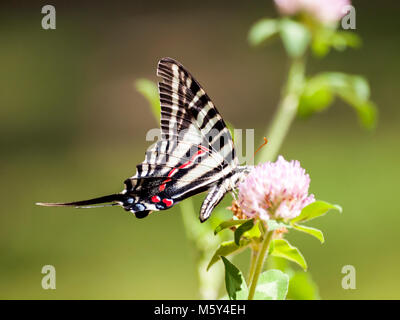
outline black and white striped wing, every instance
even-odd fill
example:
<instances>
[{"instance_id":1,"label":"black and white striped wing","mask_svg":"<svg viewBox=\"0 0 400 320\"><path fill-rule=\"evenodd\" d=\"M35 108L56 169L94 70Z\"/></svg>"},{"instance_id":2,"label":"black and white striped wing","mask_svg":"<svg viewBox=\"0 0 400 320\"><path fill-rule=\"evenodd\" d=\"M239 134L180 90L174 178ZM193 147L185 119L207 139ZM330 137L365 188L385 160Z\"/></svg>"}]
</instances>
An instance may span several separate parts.
<instances>
[{"instance_id":1,"label":"black and white striped wing","mask_svg":"<svg viewBox=\"0 0 400 320\"><path fill-rule=\"evenodd\" d=\"M168 209L185 198L204 191L210 190L200 209L200 220L205 221L210 215L213 209L228 191L232 190L243 174L243 166L239 169L232 138L223 120L210 99L198 83L182 65L170 58L164 58L158 64L157 75L161 77L163 81L159 83L159 91L161 107L161 138L146 154L145 160L137 166L137 171L135 175L125 181L125 190L119 193L81 201L58 203L37 203L44 206L58 206L93 207L99 204L111 202L107 205L121 205L126 210L133 212L139 218L147 216L151 211Z\"/></svg>"},{"instance_id":2,"label":"black and white striped wing","mask_svg":"<svg viewBox=\"0 0 400 320\"><path fill-rule=\"evenodd\" d=\"M192 195L205 191L227 179L233 174L238 163L232 138L224 122L211 100L199 84L182 65L170 58L163 58L158 65L157 74L164 80L159 83L159 89L161 108L161 133L162 139L155 144L153 148L147 151L145 161L138 165L136 175L126 181L126 193L132 196L132 205L128 207L132 212L159 210L167 209L182 200Z\"/></svg>"}]
</instances>

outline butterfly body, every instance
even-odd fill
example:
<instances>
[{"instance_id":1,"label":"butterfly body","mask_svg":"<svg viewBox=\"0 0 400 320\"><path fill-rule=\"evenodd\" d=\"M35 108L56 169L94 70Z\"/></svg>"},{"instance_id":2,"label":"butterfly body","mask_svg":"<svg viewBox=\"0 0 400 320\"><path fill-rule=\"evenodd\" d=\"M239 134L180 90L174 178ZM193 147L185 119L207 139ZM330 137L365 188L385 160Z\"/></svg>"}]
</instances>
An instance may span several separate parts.
<instances>
[{"instance_id":1,"label":"butterfly body","mask_svg":"<svg viewBox=\"0 0 400 320\"><path fill-rule=\"evenodd\" d=\"M224 122L211 100L199 84L181 64L170 58L163 58L158 62L157 74L163 81L158 84L161 108L161 119L160 123L161 139L146 152L145 160L137 166L137 173L124 181L125 187L121 193L83 201L53 204L41 204L51 206L89 206L100 203L110 202L114 205L120 205L126 210L134 213L137 218L145 218L150 212L168 209L186 198L205 191L210 191L201 206L200 218L202 222L208 219L214 207L221 201L225 194L234 190L239 182L244 178L249 171L249 167L239 165L231 135Z\"/></svg>"}]
</instances>

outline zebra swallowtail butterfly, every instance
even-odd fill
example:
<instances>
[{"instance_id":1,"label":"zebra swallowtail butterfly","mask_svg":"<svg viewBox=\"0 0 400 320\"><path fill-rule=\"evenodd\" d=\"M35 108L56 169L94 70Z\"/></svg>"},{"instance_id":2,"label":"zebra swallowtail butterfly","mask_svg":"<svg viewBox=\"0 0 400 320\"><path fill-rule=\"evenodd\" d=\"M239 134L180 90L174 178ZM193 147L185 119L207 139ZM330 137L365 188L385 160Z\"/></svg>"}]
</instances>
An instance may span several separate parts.
<instances>
[{"instance_id":1,"label":"zebra swallowtail butterfly","mask_svg":"<svg viewBox=\"0 0 400 320\"><path fill-rule=\"evenodd\" d=\"M231 135L225 123L212 102L200 85L181 64L170 58L163 58L158 62L157 74L163 81L158 84L161 109L161 139L148 150L144 161L138 165L136 174L132 177L125 180L125 188L121 193L104 196L88 200L64 203L38 203L38 205L53 206L96 207L95 204L121 205L125 210L133 212L137 218L145 218L150 212L168 209L183 200L191 196L208 190L209 192L202 204L200 211L200 221L203 222L209 218L213 209L223 198L227 192L233 192L238 182L242 180L249 171L249 167L239 165Z\"/></svg>"}]
</instances>

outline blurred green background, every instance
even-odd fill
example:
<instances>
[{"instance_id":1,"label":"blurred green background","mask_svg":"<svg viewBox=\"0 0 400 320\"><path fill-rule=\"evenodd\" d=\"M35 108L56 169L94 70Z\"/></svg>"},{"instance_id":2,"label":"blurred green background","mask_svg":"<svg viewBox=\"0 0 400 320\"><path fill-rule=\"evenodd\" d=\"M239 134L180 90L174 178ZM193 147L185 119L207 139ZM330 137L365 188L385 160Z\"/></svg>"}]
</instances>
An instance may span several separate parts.
<instances>
[{"instance_id":1,"label":"blurred green background","mask_svg":"<svg viewBox=\"0 0 400 320\"><path fill-rule=\"evenodd\" d=\"M287 71L287 61L280 43L260 49L250 49L246 39L249 28L259 18L277 15L270 1L240 1L225 3L176 1L104 2L52 1L57 11L57 30L41 30L41 1L3 1L0 7L0 139L1 203L0 226L0 299L81 299L198 299L193 249L186 239L179 210L176 208L139 220L118 207L87 210L36 207L34 202L78 200L121 191L123 179L135 174L135 165L143 160L145 149L150 143L145 141L146 131L157 126L145 100L134 88L134 80L145 77L156 81L155 70L158 59L165 56L173 57L182 62L204 86L224 117L238 128L255 128L256 144L261 143L267 125L272 118ZM379 107L380 117L377 129L373 133L362 130L352 109L338 101L329 110L310 119L296 121L280 153L288 159L298 159L311 175L311 190L317 197L344 206L343 214L331 214L311 224L325 230L326 241L323 245L305 235L289 235L307 258L313 278L318 283L322 299L400 299L400 270L400 206L397 193L400 179L399 120L399 5L397 1L373 2L353 1L357 16L357 32L364 40L363 48L342 53L332 52L323 60L309 59L308 74L326 70L362 74L370 80L372 97ZM345 290L341 288L342 266L355 265L357 273L357 290ZM48 264L54 265L57 272L57 290L43 290L41 268ZM234 259L244 269L248 256L248 251ZM204 195L195 198L198 208ZM230 204L229 196L221 206Z\"/></svg>"}]
</instances>

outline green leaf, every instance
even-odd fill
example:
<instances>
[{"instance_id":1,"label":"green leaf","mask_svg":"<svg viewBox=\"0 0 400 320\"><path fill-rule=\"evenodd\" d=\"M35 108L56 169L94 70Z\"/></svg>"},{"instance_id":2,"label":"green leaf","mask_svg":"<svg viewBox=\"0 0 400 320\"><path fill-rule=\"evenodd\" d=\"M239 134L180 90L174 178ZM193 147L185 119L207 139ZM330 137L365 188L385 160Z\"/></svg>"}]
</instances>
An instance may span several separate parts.
<instances>
[{"instance_id":1,"label":"green leaf","mask_svg":"<svg viewBox=\"0 0 400 320\"><path fill-rule=\"evenodd\" d=\"M245 232L250 230L253 228L254 224L254 220L252 219L249 220L239 226L235 231L234 236L234 240L237 245L239 245L240 240L242 236Z\"/></svg>"},{"instance_id":2,"label":"green leaf","mask_svg":"<svg viewBox=\"0 0 400 320\"><path fill-rule=\"evenodd\" d=\"M297 230L311 235L318 239L322 243L324 243L324 236L322 231L315 228L310 227L302 225L299 225L293 224L292 227Z\"/></svg>"},{"instance_id":3,"label":"green leaf","mask_svg":"<svg viewBox=\"0 0 400 320\"><path fill-rule=\"evenodd\" d=\"M300 215L290 221L292 225L295 223L299 222L308 221L321 216L325 215L329 210L333 209L339 211L340 213L342 212L342 208L338 205L334 205L324 201L315 201L307 206L303 208L303 209L300 214Z\"/></svg>"},{"instance_id":4,"label":"green leaf","mask_svg":"<svg viewBox=\"0 0 400 320\"><path fill-rule=\"evenodd\" d=\"M257 22L251 27L248 36L248 40L251 46L257 46L261 44L265 41L270 38L274 35L279 31L279 25L277 20L265 18Z\"/></svg>"},{"instance_id":5,"label":"green leaf","mask_svg":"<svg viewBox=\"0 0 400 320\"><path fill-rule=\"evenodd\" d=\"M268 229L269 231L273 231L282 228L292 228L292 226L288 224L281 222L279 222L275 220L269 220L267 221Z\"/></svg>"},{"instance_id":6,"label":"green leaf","mask_svg":"<svg viewBox=\"0 0 400 320\"><path fill-rule=\"evenodd\" d=\"M157 86L154 82L147 79L139 79L135 82L135 86L138 92L140 92L148 101L150 105L153 114L157 121L161 120L160 119L161 109L159 98L158 90Z\"/></svg>"},{"instance_id":7,"label":"green leaf","mask_svg":"<svg viewBox=\"0 0 400 320\"><path fill-rule=\"evenodd\" d=\"M376 109L372 102L369 101L370 93L369 85L365 78L356 75L352 75L336 72L325 72L317 75L307 80L304 87L300 100L299 107L299 116L308 116L314 112L323 110L330 106L335 94L356 109L363 127L370 128L374 126L376 115Z\"/></svg>"},{"instance_id":8,"label":"green leaf","mask_svg":"<svg viewBox=\"0 0 400 320\"><path fill-rule=\"evenodd\" d=\"M280 34L285 48L289 56L296 58L302 56L305 52L309 44L311 39L311 35L308 29L302 24L294 21L290 19L282 19L280 25Z\"/></svg>"},{"instance_id":9,"label":"green leaf","mask_svg":"<svg viewBox=\"0 0 400 320\"><path fill-rule=\"evenodd\" d=\"M242 224L248 221L248 219L239 219L237 220L233 220L225 221L218 225L214 232L214 234L216 234L225 229L230 228L234 226Z\"/></svg>"},{"instance_id":10,"label":"green leaf","mask_svg":"<svg viewBox=\"0 0 400 320\"><path fill-rule=\"evenodd\" d=\"M248 293L248 289L244 278L240 270L229 261L229 260L222 256L222 258L225 268L225 277L226 289L230 300L243 300L247 299Z\"/></svg>"},{"instance_id":11,"label":"green leaf","mask_svg":"<svg viewBox=\"0 0 400 320\"><path fill-rule=\"evenodd\" d=\"M297 271L299 272L293 272L290 276L289 284L289 288L287 296L287 299L296 300L319 300L320 298L317 285L312 279L310 274L307 272Z\"/></svg>"},{"instance_id":12,"label":"green leaf","mask_svg":"<svg viewBox=\"0 0 400 320\"><path fill-rule=\"evenodd\" d=\"M327 72L319 75L327 80L334 91L338 94L341 95L351 103L356 104L362 102L368 101L370 95L370 91L368 81L364 77L356 75L352 75L336 72Z\"/></svg>"},{"instance_id":13,"label":"green leaf","mask_svg":"<svg viewBox=\"0 0 400 320\"><path fill-rule=\"evenodd\" d=\"M313 38L311 46L312 51L314 55L318 57L322 57L329 53L330 50L332 45L332 38L336 30L333 28L320 26L320 27L313 29Z\"/></svg>"},{"instance_id":14,"label":"green leaf","mask_svg":"<svg viewBox=\"0 0 400 320\"><path fill-rule=\"evenodd\" d=\"M245 238L251 240L260 240L262 233L260 229L262 228L262 224L260 220L258 220L251 229L243 233L242 238Z\"/></svg>"},{"instance_id":15,"label":"green leaf","mask_svg":"<svg viewBox=\"0 0 400 320\"><path fill-rule=\"evenodd\" d=\"M312 50L315 56L322 57L329 53L330 49L333 48L339 51L342 51L349 47L356 48L361 47L361 38L356 34L352 32L348 31L339 31L332 28L328 27L326 28L319 28L314 30L312 46Z\"/></svg>"},{"instance_id":16,"label":"green leaf","mask_svg":"<svg viewBox=\"0 0 400 320\"><path fill-rule=\"evenodd\" d=\"M277 269L282 271L288 274L287 271L291 267L288 265L290 265L289 261L284 258L277 257L275 256L271 256L269 251L268 256L269 254L267 261L266 260L267 269ZM274 244L273 243L272 241L270 247Z\"/></svg>"},{"instance_id":17,"label":"green leaf","mask_svg":"<svg viewBox=\"0 0 400 320\"><path fill-rule=\"evenodd\" d=\"M360 37L356 34L352 32L346 31L337 31L332 34L331 40L330 38L330 43L332 47L339 51L343 51L344 50L348 47L358 48L360 47L362 42Z\"/></svg>"},{"instance_id":18,"label":"green leaf","mask_svg":"<svg viewBox=\"0 0 400 320\"><path fill-rule=\"evenodd\" d=\"M328 84L333 92L339 96L343 100L355 109L358 115L361 125L367 129L372 129L375 127L377 115L377 109L374 103L369 100L370 96L370 88L368 82L364 77L356 75L352 75L336 72L327 72L314 77Z\"/></svg>"},{"instance_id":19,"label":"green leaf","mask_svg":"<svg viewBox=\"0 0 400 320\"><path fill-rule=\"evenodd\" d=\"M272 255L271 254L274 250L274 241L271 241L268 249L268 255Z\"/></svg>"},{"instance_id":20,"label":"green leaf","mask_svg":"<svg viewBox=\"0 0 400 320\"><path fill-rule=\"evenodd\" d=\"M222 242L214 254L209 263L207 267L207 270L209 270L211 266L217 262L220 258L222 256L227 256L234 253L237 253L245 248L250 242L251 241L246 240L242 240L239 246L233 241L228 241Z\"/></svg>"},{"instance_id":21,"label":"green leaf","mask_svg":"<svg viewBox=\"0 0 400 320\"><path fill-rule=\"evenodd\" d=\"M307 264L303 256L299 250L299 249L291 245L287 240L283 239L274 239L273 242L273 250L271 253L271 255L287 259L296 263L301 266L304 270L307 270Z\"/></svg>"},{"instance_id":22,"label":"green leaf","mask_svg":"<svg viewBox=\"0 0 400 320\"><path fill-rule=\"evenodd\" d=\"M375 127L377 115L377 109L375 105L372 101L368 100L370 95L370 90L369 85L366 79L360 76L348 76L346 85L336 89L338 95L346 102L355 109L359 118L361 125L367 129L372 129Z\"/></svg>"},{"instance_id":23,"label":"green leaf","mask_svg":"<svg viewBox=\"0 0 400 320\"><path fill-rule=\"evenodd\" d=\"M320 36L314 36L311 46L312 52L316 57L323 57L329 53L330 49L330 44L326 37Z\"/></svg>"},{"instance_id":24,"label":"green leaf","mask_svg":"<svg viewBox=\"0 0 400 320\"><path fill-rule=\"evenodd\" d=\"M356 106L356 110L358 114L361 125L365 127L367 129L374 129L376 125L376 121L378 112L377 109L376 105L372 102L368 101L363 104L360 104Z\"/></svg>"},{"instance_id":25,"label":"green leaf","mask_svg":"<svg viewBox=\"0 0 400 320\"><path fill-rule=\"evenodd\" d=\"M289 282L289 278L286 274L279 270L268 270L261 273L258 281L254 297L254 300L285 300L288 290Z\"/></svg>"},{"instance_id":26,"label":"green leaf","mask_svg":"<svg viewBox=\"0 0 400 320\"><path fill-rule=\"evenodd\" d=\"M333 101L334 97L333 92L329 84L326 80L321 77L315 77L306 81L301 97L300 97L298 113L301 116L308 116L315 112L319 112L325 109L330 106Z\"/></svg>"}]
</instances>

